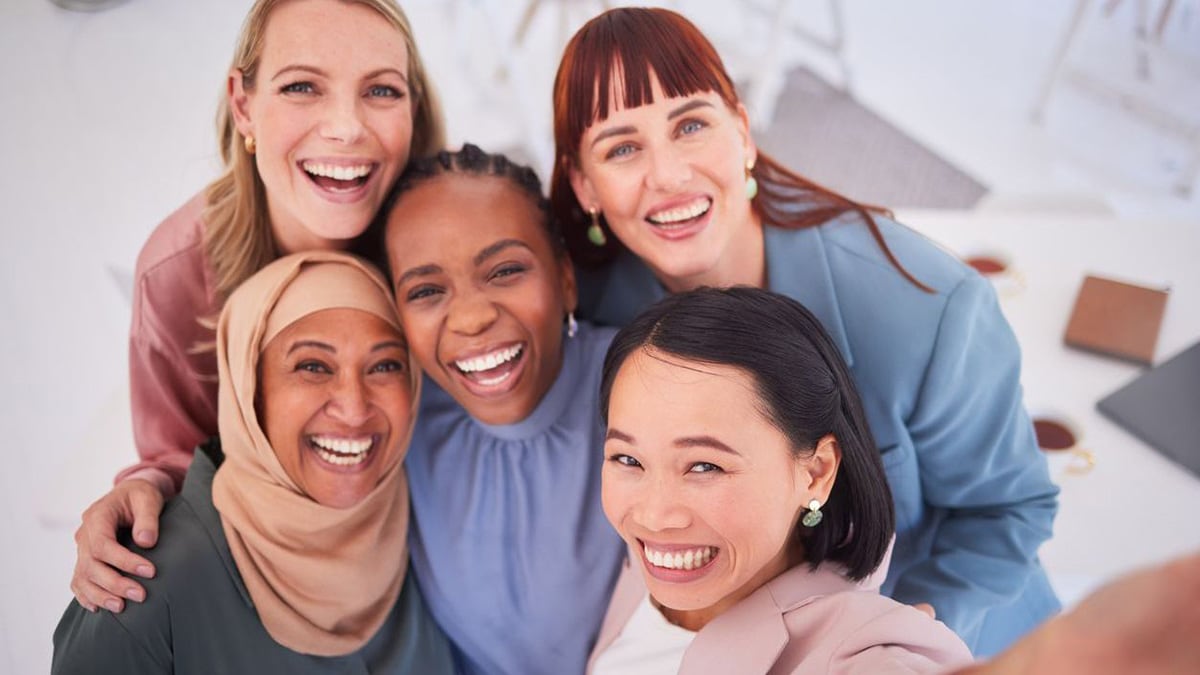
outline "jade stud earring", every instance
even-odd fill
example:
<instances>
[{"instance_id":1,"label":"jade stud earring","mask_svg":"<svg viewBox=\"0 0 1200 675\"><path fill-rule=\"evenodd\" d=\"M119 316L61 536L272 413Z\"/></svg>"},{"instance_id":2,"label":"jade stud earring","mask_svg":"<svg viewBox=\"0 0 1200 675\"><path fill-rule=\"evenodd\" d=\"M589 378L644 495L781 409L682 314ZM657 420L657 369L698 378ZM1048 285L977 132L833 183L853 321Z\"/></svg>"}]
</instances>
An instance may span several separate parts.
<instances>
[{"instance_id":1,"label":"jade stud earring","mask_svg":"<svg viewBox=\"0 0 1200 675\"><path fill-rule=\"evenodd\" d=\"M801 521L804 526L810 528L815 527L821 523L823 515L820 509L821 505L820 500L814 499L808 503L808 510L803 516Z\"/></svg>"}]
</instances>

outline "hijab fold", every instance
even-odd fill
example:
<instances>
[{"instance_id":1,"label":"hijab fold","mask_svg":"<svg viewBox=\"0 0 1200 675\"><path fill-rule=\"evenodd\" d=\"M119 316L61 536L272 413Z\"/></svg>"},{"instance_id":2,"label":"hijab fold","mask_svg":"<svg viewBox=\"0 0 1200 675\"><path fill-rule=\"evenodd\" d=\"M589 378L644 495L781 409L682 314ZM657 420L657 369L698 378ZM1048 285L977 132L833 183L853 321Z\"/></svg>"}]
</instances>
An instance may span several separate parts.
<instances>
[{"instance_id":1,"label":"hijab fold","mask_svg":"<svg viewBox=\"0 0 1200 675\"><path fill-rule=\"evenodd\" d=\"M339 252L312 251L278 258L241 285L226 302L217 326L217 354L219 374L218 425L225 459L213 480L213 496L232 555L263 625L274 640L293 651L322 656L344 655L358 650L377 632L396 602L406 572L409 496L402 462L415 418L420 376L410 355L408 366L413 393L407 433L397 429L396 442L402 443L402 451L394 454L376 486L357 504L344 510L321 505L303 492L284 470L258 421L256 402L259 358L266 344L288 326L309 314L328 309L350 308L372 313L401 330L388 287L382 275L355 257Z\"/></svg>"}]
</instances>

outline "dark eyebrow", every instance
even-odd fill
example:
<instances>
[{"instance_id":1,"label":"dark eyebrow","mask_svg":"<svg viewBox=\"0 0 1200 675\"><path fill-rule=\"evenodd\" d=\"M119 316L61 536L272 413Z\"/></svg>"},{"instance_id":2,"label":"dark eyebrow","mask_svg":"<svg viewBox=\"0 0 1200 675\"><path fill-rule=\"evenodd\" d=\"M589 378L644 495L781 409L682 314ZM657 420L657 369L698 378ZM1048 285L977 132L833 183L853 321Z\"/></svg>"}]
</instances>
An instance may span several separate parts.
<instances>
[{"instance_id":1,"label":"dark eyebrow","mask_svg":"<svg viewBox=\"0 0 1200 675\"><path fill-rule=\"evenodd\" d=\"M704 447L710 448L735 455L740 456L738 452L723 442L711 436L703 435L704 436L686 437L679 438L674 441L675 446L681 448Z\"/></svg>"},{"instance_id":2,"label":"dark eyebrow","mask_svg":"<svg viewBox=\"0 0 1200 675\"><path fill-rule=\"evenodd\" d=\"M529 246L522 241L512 238L500 240L484 248L474 257L473 262L475 266L479 266L490 257L495 255L504 250L511 247L519 247L531 250Z\"/></svg>"},{"instance_id":3,"label":"dark eyebrow","mask_svg":"<svg viewBox=\"0 0 1200 675\"><path fill-rule=\"evenodd\" d=\"M676 108L669 113L667 119L671 120L697 108L704 107L713 107L713 105L708 101L701 99L695 99Z\"/></svg>"},{"instance_id":4,"label":"dark eyebrow","mask_svg":"<svg viewBox=\"0 0 1200 675\"><path fill-rule=\"evenodd\" d=\"M402 340L389 340L387 341L381 342L372 347L371 351L374 352L392 348L396 348L402 350L407 350L407 346Z\"/></svg>"},{"instance_id":5,"label":"dark eyebrow","mask_svg":"<svg viewBox=\"0 0 1200 675\"><path fill-rule=\"evenodd\" d=\"M395 287L398 288L413 277L433 275L442 271L441 267L435 264L428 264L411 268L395 279Z\"/></svg>"},{"instance_id":6,"label":"dark eyebrow","mask_svg":"<svg viewBox=\"0 0 1200 675\"><path fill-rule=\"evenodd\" d=\"M630 125L626 125L627 126L614 127L604 130L598 133L591 145L593 147L601 141L614 136L636 133L636 128Z\"/></svg>"},{"instance_id":7,"label":"dark eyebrow","mask_svg":"<svg viewBox=\"0 0 1200 675\"><path fill-rule=\"evenodd\" d=\"M609 428L605 436L605 440L619 440L629 444L633 444L634 440L632 436L613 428Z\"/></svg>"},{"instance_id":8,"label":"dark eyebrow","mask_svg":"<svg viewBox=\"0 0 1200 675\"><path fill-rule=\"evenodd\" d=\"M706 447L738 456L742 456L737 451L723 442L711 436L704 435L692 437L683 437L676 439L672 444L679 448ZM610 427L606 434L605 440L617 440L634 445L636 440L629 434Z\"/></svg>"},{"instance_id":9,"label":"dark eyebrow","mask_svg":"<svg viewBox=\"0 0 1200 675\"><path fill-rule=\"evenodd\" d=\"M672 120L692 110L702 107L714 107L708 100L696 99L683 104L676 108L669 113L667 119ZM606 129L598 133L591 143L593 147L599 142L607 138L615 136L635 133L637 129L633 126L628 125Z\"/></svg>"},{"instance_id":10,"label":"dark eyebrow","mask_svg":"<svg viewBox=\"0 0 1200 675\"><path fill-rule=\"evenodd\" d=\"M319 349L331 353L336 353L334 347L326 343L314 340L301 340L292 344L289 348L287 352L288 355L301 348L308 347Z\"/></svg>"},{"instance_id":11,"label":"dark eyebrow","mask_svg":"<svg viewBox=\"0 0 1200 675\"><path fill-rule=\"evenodd\" d=\"M286 353L289 355L295 351L302 348L309 347L319 349L336 355L336 348L326 343L314 340L301 340L292 344ZM386 340L375 345L371 348L371 352L375 352L391 348L397 348L403 350L407 350L407 346L402 340Z\"/></svg>"}]
</instances>

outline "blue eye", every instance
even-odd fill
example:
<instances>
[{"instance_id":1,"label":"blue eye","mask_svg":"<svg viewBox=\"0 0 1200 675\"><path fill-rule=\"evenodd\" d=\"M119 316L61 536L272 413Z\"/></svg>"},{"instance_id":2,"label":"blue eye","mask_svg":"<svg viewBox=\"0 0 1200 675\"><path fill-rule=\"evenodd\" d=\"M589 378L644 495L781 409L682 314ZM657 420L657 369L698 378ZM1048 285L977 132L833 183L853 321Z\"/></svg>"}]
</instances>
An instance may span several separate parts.
<instances>
[{"instance_id":1,"label":"blue eye","mask_svg":"<svg viewBox=\"0 0 1200 675\"><path fill-rule=\"evenodd\" d=\"M632 143L621 143L610 149L605 155L606 159L613 159L627 156L633 153L636 149Z\"/></svg>"},{"instance_id":2,"label":"blue eye","mask_svg":"<svg viewBox=\"0 0 1200 675\"><path fill-rule=\"evenodd\" d=\"M368 90L368 95L375 97L395 98L398 99L404 97L404 92L395 87L387 85L372 85Z\"/></svg>"},{"instance_id":3,"label":"blue eye","mask_svg":"<svg viewBox=\"0 0 1200 675\"><path fill-rule=\"evenodd\" d=\"M706 462L698 462L689 467L689 473L714 473L723 472L723 469L714 464Z\"/></svg>"},{"instance_id":4,"label":"blue eye","mask_svg":"<svg viewBox=\"0 0 1200 675\"><path fill-rule=\"evenodd\" d=\"M706 123L697 119L686 119L678 126L678 133L682 135L689 135L697 132L707 127Z\"/></svg>"},{"instance_id":5,"label":"blue eye","mask_svg":"<svg viewBox=\"0 0 1200 675\"><path fill-rule=\"evenodd\" d=\"M312 93L316 90L312 83L305 81L301 81L282 86L280 90L283 93Z\"/></svg>"}]
</instances>

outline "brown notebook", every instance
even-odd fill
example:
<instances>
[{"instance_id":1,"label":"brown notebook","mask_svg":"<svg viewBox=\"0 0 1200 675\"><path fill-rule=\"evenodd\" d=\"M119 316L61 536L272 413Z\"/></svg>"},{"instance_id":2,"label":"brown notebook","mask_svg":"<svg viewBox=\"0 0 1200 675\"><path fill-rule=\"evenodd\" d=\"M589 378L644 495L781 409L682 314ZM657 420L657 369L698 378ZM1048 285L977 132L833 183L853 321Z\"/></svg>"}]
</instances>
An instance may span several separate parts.
<instances>
[{"instance_id":1,"label":"brown notebook","mask_svg":"<svg viewBox=\"0 0 1200 675\"><path fill-rule=\"evenodd\" d=\"M1168 294L1166 290L1154 289L1089 275L1084 280L1077 297L1064 337L1064 342L1070 346L1109 355L1147 365L1152 364Z\"/></svg>"}]
</instances>

